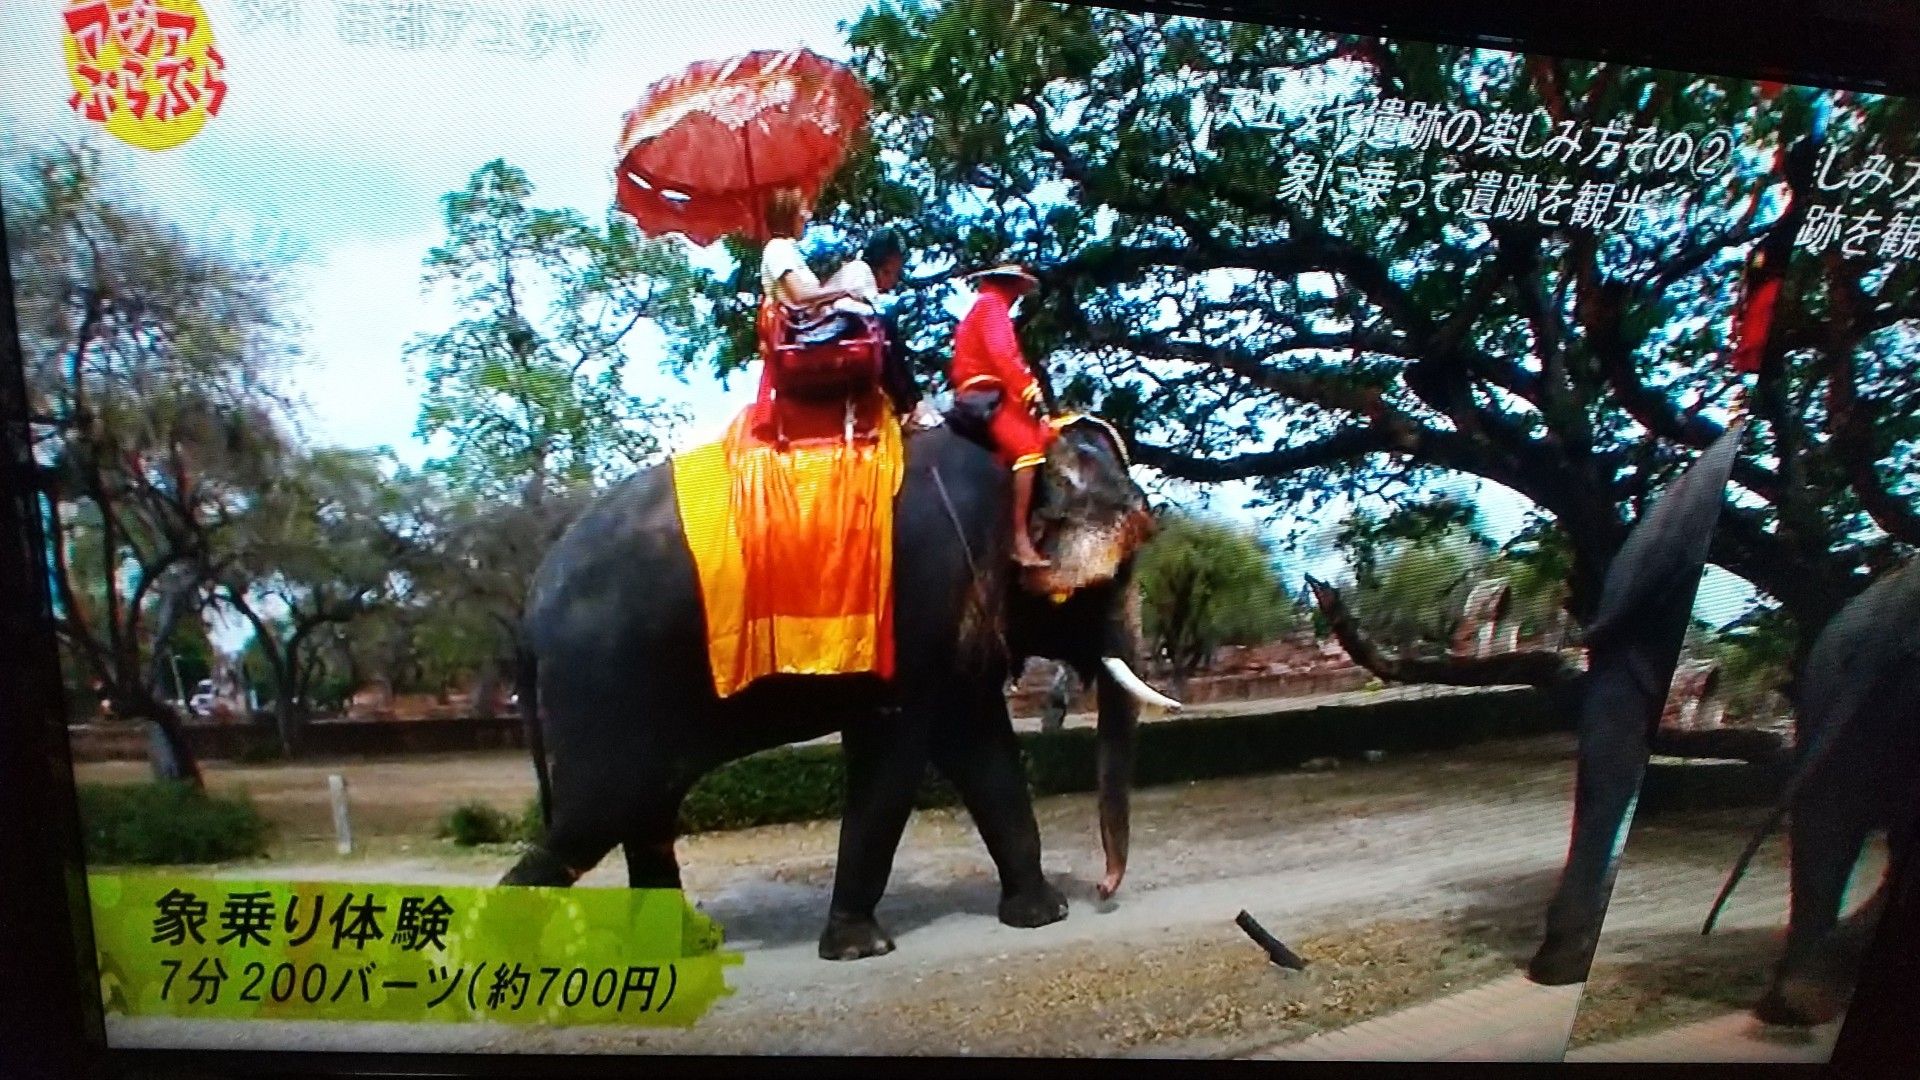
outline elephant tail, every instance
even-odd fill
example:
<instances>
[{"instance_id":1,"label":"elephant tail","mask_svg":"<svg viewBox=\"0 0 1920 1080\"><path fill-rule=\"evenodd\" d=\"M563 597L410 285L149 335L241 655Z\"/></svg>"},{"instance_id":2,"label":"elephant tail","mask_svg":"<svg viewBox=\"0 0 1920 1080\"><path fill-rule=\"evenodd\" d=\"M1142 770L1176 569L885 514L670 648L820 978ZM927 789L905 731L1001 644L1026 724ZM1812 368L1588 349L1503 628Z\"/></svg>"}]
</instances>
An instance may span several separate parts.
<instances>
[{"instance_id":1,"label":"elephant tail","mask_svg":"<svg viewBox=\"0 0 1920 1080\"><path fill-rule=\"evenodd\" d=\"M1840 723L1828 723L1821 730L1784 786L1776 806L1748 843L1736 861L1707 915L1701 931L1703 936L1710 934L1724 906L1761 846L1788 816L1791 806L1807 779L1819 766L1836 742Z\"/></svg>"},{"instance_id":2,"label":"elephant tail","mask_svg":"<svg viewBox=\"0 0 1920 1080\"><path fill-rule=\"evenodd\" d=\"M1707 915L1701 931L1702 936L1710 934L1721 911L1753 858L1768 836L1777 828L1787 815L1793 786L1790 781L1788 792L1751 839L1736 861Z\"/></svg>"},{"instance_id":3,"label":"elephant tail","mask_svg":"<svg viewBox=\"0 0 1920 1080\"><path fill-rule=\"evenodd\" d=\"M550 829L552 822L551 782L544 740L544 729L538 696L538 660L530 649L523 645L516 652L516 686L519 708L536 777L538 802L543 832Z\"/></svg>"}]
</instances>

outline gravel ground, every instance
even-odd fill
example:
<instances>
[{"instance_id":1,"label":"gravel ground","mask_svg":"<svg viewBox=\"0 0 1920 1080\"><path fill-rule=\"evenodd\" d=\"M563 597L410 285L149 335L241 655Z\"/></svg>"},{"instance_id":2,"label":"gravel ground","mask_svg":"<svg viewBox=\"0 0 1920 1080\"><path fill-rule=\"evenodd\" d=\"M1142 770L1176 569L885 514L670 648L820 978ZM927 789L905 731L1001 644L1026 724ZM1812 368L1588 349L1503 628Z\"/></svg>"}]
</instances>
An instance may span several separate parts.
<instances>
[{"instance_id":1,"label":"gravel ground","mask_svg":"<svg viewBox=\"0 0 1920 1080\"><path fill-rule=\"evenodd\" d=\"M1681 1027L1750 1008L1764 989L1783 942L1788 910L1787 848L1778 834L1762 848L1709 936L1699 933L1704 917L1733 862L1766 811L1762 810L1688 814L1636 824L1629 836L1599 948L1570 1039L1570 1047L1579 1048ZM1885 867L1885 845L1875 841L1856 869L1849 900L1863 903L1874 890ZM1791 1047L1803 1042L1807 1033L1788 1029L1761 1029L1752 1037Z\"/></svg>"},{"instance_id":2,"label":"gravel ground","mask_svg":"<svg viewBox=\"0 0 1920 1080\"><path fill-rule=\"evenodd\" d=\"M989 859L962 812L922 811L910 824L880 916L900 945L894 954L846 965L823 962L813 952L829 892L837 825L812 823L688 837L679 843L688 893L719 921L746 961L728 976L736 991L691 1030L537 1029L500 1025L260 1024L114 1019L111 1034L122 1045L547 1052L593 1051L1224 1056L1323 1031L1508 974L1525 957L1564 850L1571 792L1570 740L1554 736L1322 771L1196 783L1136 792L1132 870L1120 897L1106 904L1093 896L1101 865L1091 796L1060 796L1038 803L1049 871L1074 905L1068 920L1035 931L1004 928L993 918L998 890ZM411 854L285 860L224 868L232 876L482 883L497 878L511 852L459 852L424 842ZM1231 922L1244 907L1311 962L1302 974L1274 968ZM614 858L583 879L583 886L619 886L624 874ZM350 778L364 798L405 778Z\"/></svg>"}]
</instances>

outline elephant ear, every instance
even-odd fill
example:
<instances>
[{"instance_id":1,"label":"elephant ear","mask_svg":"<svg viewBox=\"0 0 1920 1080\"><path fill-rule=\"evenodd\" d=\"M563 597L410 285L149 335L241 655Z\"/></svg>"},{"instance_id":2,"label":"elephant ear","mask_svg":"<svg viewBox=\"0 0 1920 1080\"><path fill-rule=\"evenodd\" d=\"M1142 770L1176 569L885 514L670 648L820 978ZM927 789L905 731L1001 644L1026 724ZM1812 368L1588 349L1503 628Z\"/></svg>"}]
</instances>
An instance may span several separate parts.
<instances>
[{"instance_id":1,"label":"elephant ear","mask_svg":"<svg viewBox=\"0 0 1920 1080\"><path fill-rule=\"evenodd\" d=\"M1085 445L1091 444L1103 446L1124 471L1130 469L1131 461L1123 439L1113 425L1101 418L1086 414L1066 414L1053 420L1052 424L1061 437Z\"/></svg>"}]
</instances>

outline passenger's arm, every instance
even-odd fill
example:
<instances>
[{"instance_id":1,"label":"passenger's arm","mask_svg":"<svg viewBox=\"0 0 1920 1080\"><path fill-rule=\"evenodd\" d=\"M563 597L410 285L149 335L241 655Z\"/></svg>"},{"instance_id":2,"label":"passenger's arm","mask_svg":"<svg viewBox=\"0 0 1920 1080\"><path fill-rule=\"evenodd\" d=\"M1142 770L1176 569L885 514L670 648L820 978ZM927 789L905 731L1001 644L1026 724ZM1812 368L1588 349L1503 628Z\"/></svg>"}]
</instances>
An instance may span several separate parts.
<instances>
[{"instance_id":1,"label":"passenger's arm","mask_svg":"<svg viewBox=\"0 0 1920 1080\"><path fill-rule=\"evenodd\" d=\"M852 290L842 286L823 285L808 271L797 269L784 272L778 283L781 297L788 305L798 307L813 307L826 304L852 294Z\"/></svg>"}]
</instances>

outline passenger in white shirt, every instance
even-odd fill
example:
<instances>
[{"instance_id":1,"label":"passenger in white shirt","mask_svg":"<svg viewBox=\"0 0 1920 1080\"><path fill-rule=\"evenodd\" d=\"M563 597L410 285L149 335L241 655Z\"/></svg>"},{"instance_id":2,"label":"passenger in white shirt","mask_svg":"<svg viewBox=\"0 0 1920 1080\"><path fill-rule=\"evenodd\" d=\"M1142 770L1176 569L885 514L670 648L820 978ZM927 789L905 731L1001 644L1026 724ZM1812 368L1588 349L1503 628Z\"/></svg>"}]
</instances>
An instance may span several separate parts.
<instances>
[{"instance_id":1,"label":"passenger in white shirt","mask_svg":"<svg viewBox=\"0 0 1920 1080\"><path fill-rule=\"evenodd\" d=\"M821 284L808 266L797 243L810 220L811 210L799 188L782 188L772 192L767 205L766 222L772 237L764 247L760 275L764 294L780 303L791 312L819 308L850 296L851 290L843 286Z\"/></svg>"}]
</instances>

